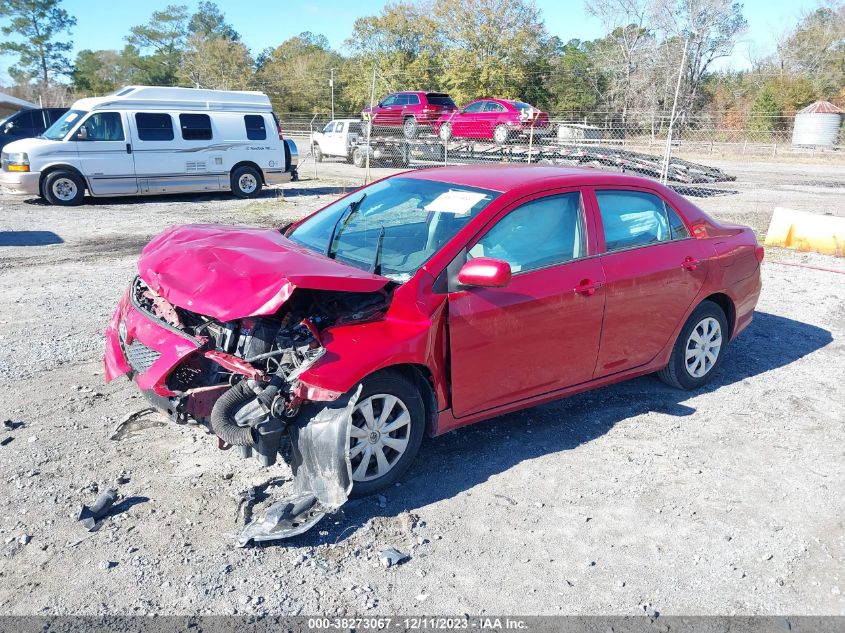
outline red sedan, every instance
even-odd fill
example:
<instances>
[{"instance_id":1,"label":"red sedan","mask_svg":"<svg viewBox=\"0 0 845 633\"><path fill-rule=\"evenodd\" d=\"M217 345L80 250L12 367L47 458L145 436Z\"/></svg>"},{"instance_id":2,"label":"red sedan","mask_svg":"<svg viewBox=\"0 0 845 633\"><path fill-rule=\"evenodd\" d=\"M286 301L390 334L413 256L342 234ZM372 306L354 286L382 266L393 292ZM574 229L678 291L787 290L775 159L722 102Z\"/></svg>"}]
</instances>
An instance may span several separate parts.
<instances>
[{"instance_id":1,"label":"red sedan","mask_svg":"<svg viewBox=\"0 0 845 633\"><path fill-rule=\"evenodd\" d=\"M486 98L475 100L459 111L443 114L434 126L435 131L444 142L454 137L475 139L492 140L499 144L503 144L516 135L526 134L533 128L535 134L541 135L549 133L549 119L548 114L524 102L511 100Z\"/></svg>"},{"instance_id":2,"label":"red sedan","mask_svg":"<svg viewBox=\"0 0 845 633\"><path fill-rule=\"evenodd\" d=\"M283 231L203 224L172 228L155 238L142 252L136 277L117 308L107 332L106 377L129 374L156 405L178 419L193 418L208 425L224 445L234 445L272 465L284 431L291 438L298 491L320 507L305 504L317 518L345 501L347 493L368 494L393 484L411 464L425 435L437 435L468 424L652 372L674 387L694 390L714 378L730 341L749 325L761 289L760 268L763 252L750 228L717 222L683 197L652 180L588 169L502 165L437 168L399 174L353 192ZM278 517L243 535L243 541L280 537L265 533Z\"/></svg>"}]
</instances>

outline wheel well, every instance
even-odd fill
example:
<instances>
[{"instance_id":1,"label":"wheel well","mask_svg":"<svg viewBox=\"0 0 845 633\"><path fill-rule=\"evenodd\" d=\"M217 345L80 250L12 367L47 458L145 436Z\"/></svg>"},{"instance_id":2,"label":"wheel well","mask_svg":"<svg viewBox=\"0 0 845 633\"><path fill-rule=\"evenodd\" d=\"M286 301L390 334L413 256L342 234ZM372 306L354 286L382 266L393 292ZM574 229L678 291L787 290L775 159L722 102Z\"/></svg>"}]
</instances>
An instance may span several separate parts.
<instances>
[{"instance_id":1,"label":"wheel well","mask_svg":"<svg viewBox=\"0 0 845 633\"><path fill-rule=\"evenodd\" d=\"M247 166L257 170L262 180L262 181L266 186L266 182L263 171L258 165L253 162L249 161L241 161L233 166L230 172L230 176L236 170L241 167Z\"/></svg>"},{"instance_id":2,"label":"wheel well","mask_svg":"<svg viewBox=\"0 0 845 633\"><path fill-rule=\"evenodd\" d=\"M403 122L408 120L409 119L416 119L415 115L405 115L403 118Z\"/></svg>"},{"instance_id":3,"label":"wheel well","mask_svg":"<svg viewBox=\"0 0 845 633\"><path fill-rule=\"evenodd\" d=\"M75 173L85 184L86 189L89 189L88 182L84 175L76 168L72 166L58 164L60 165L52 165L42 170L39 182L39 189L42 196L44 192L43 186L46 178L49 174L58 171L69 171Z\"/></svg>"},{"instance_id":4,"label":"wheel well","mask_svg":"<svg viewBox=\"0 0 845 633\"><path fill-rule=\"evenodd\" d=\"M723 293L715 293L705 298L705 299L713 302L720 306L724 313L728 322L729 336L733 335L735 324L735 307L730 297Z\"/></svg>"},{"instance_id":5,"label":"wheel well","mask_svg":"<svg viewBox=\"0 0 845 633\"><path fill-rule=\"evenodd\" d=\"M379 371L393 371L401 374L405 377L413 382L418 388L422 398L425 411L426 421L426 433L431 437L436 430L438 411L436 396L434 391L433 382L433 376L430 370L427 366L419 364L400 364L386 367Z\"/></svg>"}]
</instances>

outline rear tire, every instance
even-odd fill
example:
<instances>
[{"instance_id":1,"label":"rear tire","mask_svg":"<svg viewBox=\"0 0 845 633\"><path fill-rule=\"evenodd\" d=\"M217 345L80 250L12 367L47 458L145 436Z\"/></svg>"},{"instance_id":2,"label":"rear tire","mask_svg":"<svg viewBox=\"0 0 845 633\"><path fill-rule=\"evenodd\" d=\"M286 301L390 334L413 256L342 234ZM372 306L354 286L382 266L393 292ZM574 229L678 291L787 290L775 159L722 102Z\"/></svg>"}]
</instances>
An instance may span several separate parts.
<instances>
[{"instance_id":1,"label":"rear tire","mask_svg":"<svg viewBox=\"0 0 845 633\"><path fill-rule=\"evenodd\" d=\"M85 184L82 178L74 172L67 170L58 170L50 173L46 176L43 182L42 189L43 196L50 204L62 206L75 206L79 205L83 202L84 196Z\"/></svg>"},{"instance_id":2,"label":"rear tire","mask_svg":"<svg viewBox=\"0 0 845 633\"><path fill-rule=\"evenodd\" d=\"M722 361L729 336L727 319L721 307L711 301L705 300L695 309L684 325L674 345L669 362L666 367L657 372L658 377L668 385L685 390L698 389L710 381L716 373Z\"/></svg>"},{"instance_id":3,"label":"rear tire","mask_svg":"<svg viewBox=\"0 0 845 633\"><path fill-rule=\"evenodd\" d=\"M392 486L407 470L416 456L423 438L425 428L425 409L422 398L416 386L400 372L386 370L365 378L362 382L363 387L353 414L353 427L349 445L353 477L353 486L350 497L357 498L373 494ZM385 409L391 407L385 415ZM367 423L368 416L372 424ZM380 451L381 459L376 455ZM362 465L366 457L366 465Z\"/></svg>"},{"instance_id":4,"label":"rear tire","mask_svg":"<svg viewBox=\"0 0 845 633\"><path fill-rule=\"evenodd\" d=\"M365 157L363 152L360 148L356 147L353 151L352 156L352 161L355 166L362 169L365 165Z\"/></svg>"},{"instance_id":5,"label":"rear tire","mask_svg":"<svg viewBox=\"0 0 845 633\"><path fill-rule=\"evenodd\" d=\"M255 198L260 194L262 187L262 180L260 175L255 168L247 166L242 166L232 171L230 180L232 193L239 198Z\"/></svg>"}]
</instances>

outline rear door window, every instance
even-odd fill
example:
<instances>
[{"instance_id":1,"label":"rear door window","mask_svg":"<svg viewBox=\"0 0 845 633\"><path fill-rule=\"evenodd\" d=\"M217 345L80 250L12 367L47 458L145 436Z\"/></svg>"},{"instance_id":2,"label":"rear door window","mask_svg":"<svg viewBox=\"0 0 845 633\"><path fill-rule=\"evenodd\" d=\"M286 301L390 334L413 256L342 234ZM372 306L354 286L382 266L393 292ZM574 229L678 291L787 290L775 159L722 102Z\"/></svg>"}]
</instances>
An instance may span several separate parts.
<instances>
[{"instance_id":1,"label":"rear door window","mask_svg":"<svg viewBox=\"0 0 845 633\"><path fill-rule=\"evenodd\" d=\"M603 226L607 253L615 251L689 237L689 232L678 214L673 210L658 196L646 192L630 190L595 190Z\"/></svg>"},{"instance_id":2,"label":"rear door window","mask_svg":"<svg viewBox=\"0 0 845 633\"><path fill-rule=\"evenodd\" d=\"M344 130L344 122L338 122L336 125L335 129L335 133L342 133Z\"/></svg>"},{"instance_id":3,"label":"rear door window","mask_svg":"<svg viewBox=\"0 0 845 633\"><path fill-rule=\"evenodd\" d=\"M267 136L264 117L260 115L245 115L244 120L247 139L252 140L266 140Z\"/></svg>"},{"instance_id":4,"label":"rear door window","mask_svg":"<svg viewBox=\"0 0 845 633\"><path fill-rule=\"evenodd\" d=\"M172 141L174 138L174 133L172 119L170 115L166 113L139 113L135 113L135 119L139 140L144 141Z\"/></svg>"},{"instance_id":5,"label":"rear door window","mask_svg":"<svg viewBox=\"0 0 845 633\"><path fill-rule=\"evenodd\" d=\"M209 115L205 114L180 114L179 118L182 137L185 140L212 140L212 129Z\"/></svg>"},{"instance_id":6,"label":"rear door window","mask_svg":"<svg viewBox=\"0 0 845 633\"><path fill-rule=\"evenodd\" d=\"M409 94L411 95L406 95L407 97L407 104L410 105L419 105L420 101L419 96L414 94Z\"/></svg>"}]
</instances>

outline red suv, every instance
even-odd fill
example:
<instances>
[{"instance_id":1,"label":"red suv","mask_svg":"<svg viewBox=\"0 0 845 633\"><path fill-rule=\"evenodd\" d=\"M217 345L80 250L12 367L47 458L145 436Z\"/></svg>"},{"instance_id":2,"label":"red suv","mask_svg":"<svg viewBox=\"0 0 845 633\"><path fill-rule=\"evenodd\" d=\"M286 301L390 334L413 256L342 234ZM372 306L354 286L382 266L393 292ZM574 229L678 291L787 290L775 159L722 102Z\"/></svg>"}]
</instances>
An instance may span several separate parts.
<instances>
[{"instance_id":1,"label":"red suv","mask_svg":"<svg viewBox=\"0 0 845 633\"><path fill-rule=\"evenodd\" d=\"M420 125L431 126L445 114L449 114L458 110L454 102L448 94L435 92L409 91L393 93L387 96L372 108L365 108L362 112L362 118L371 120L374 129L383 128L401 128L405 137L409 139L416 137Z\"/></svg>"},{"instance_id":2,"label":"red suv","mask_svg":"<svg viewBox=\"0 0 845 633\"><path fill-rule=\"evenodd\" d=\"M502 145L516 134L527 133L533 125L536 134L545 134L550 131L548 114L529 104L519 101L490 98L474 100L461 110L441 116L440 120L435 123L435 131L444 141L454 137L493 140Z\"/></svg>"}]
</instances>

